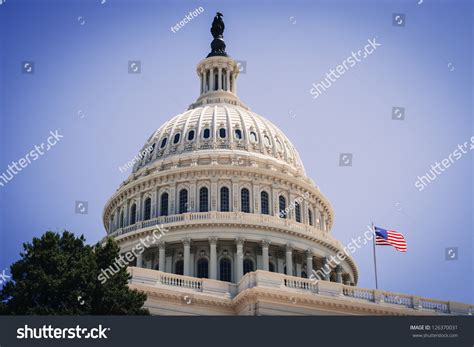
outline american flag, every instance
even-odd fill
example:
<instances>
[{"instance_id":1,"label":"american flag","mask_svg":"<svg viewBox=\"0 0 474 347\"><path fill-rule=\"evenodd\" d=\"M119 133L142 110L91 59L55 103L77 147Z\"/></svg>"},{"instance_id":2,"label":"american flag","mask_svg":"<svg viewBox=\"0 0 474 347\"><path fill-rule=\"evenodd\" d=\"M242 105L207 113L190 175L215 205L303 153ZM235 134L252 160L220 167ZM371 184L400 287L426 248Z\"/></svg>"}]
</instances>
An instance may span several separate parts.
<instances>
[{"instance_id":1,"label":"american flag","mask_svg":"<svg viewBox=\"0 0 474 347\"><path fill-rule=\"evenodd\" d=\"M386 230L375 226L375 233L376 237L375 242L376 245L389 245L393 246L397 250L401 252L407 252L407 243L403 235L396 231L390 230Z\"/></svg>"}]
</instances>

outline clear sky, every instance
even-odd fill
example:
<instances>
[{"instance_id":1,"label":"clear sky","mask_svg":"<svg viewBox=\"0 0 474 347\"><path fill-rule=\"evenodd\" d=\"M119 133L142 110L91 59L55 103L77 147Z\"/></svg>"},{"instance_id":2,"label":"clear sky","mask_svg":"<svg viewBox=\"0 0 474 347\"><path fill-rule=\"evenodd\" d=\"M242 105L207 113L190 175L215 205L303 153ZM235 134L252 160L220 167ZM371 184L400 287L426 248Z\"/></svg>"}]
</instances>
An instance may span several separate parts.
<instances>
[{"instance_id":1,"label":"clear sky","mask_svg":"<svg viewBox=\"0 0 474 347\"><path fill-rule=\"evenodd\" d=\"M414 182L473 135L473 72L472 1L396 1L144 1L102 0L37 1L5 0L0 9L0 174L50 136L57 128L63 139L0 188L0 273L19 257L22 243L47 230L71 230L93 243L106 235L101 221L103 205L128 174L118 170L137 153L151 133L169 118L184 111L198 96L199 83L194 67L209 51L211 22L216 11L224 12L226 49L233 58L247 62L247 71L238 78L238 94L246 104L281 128L298 148L308 174L332 203L335 211L334 236L344 244L361 234L372 221L382 227L403 232L409 245L405 255L389 247L377 248L380 289L443 299L474 302L473 277L473 152L466 153L420 192ZM380 45L372 54L349 69L315 100L310 93L311 87L374 37ZM360 268L360 287L375 288L372 247L367 245L353 255ZM175 33L169 29L201 5L204 11ZM129 60L141 60L141 74L128 74L127 65ZM405 120L392 120L392 107L405 107ZM75 201L88 201L88 214L75 214ZM352 166L340 166L340 153L352 153ZM393 26L393 14L405 14L404 26ZM22 61L34 63L34 74L22 73ZM447 247L457 247L456 260L446 260Z\"/></svg>"}]
</instances>

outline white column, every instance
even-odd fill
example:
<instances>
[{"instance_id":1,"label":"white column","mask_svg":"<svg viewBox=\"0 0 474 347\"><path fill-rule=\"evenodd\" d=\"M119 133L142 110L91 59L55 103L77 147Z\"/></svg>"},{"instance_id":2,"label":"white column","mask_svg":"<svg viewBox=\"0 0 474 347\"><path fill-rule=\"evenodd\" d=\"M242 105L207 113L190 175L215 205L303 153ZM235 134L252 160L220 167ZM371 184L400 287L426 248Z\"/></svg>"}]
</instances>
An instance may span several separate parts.
<instances>
[{"instance_id":1,"label":"white column","mask_svg":"<svg viewBox=\"0 0 474 347\"><path fill-rule=\"evenodd\" d=\"M238 283L242 277L243 275L243 247L244 239L240 238L238 238L237 240L236 238L237 251L236 255L235 260L237 264L237 272L236 283Z\"/></svg>"},{"instance_id":2,"label":"white column","mask_svg":"<svg viewBox=\"0 0 474 347\"><path fill-rule=\"evenodd\" d=\"M261 209L261 204L259 190L260 190L260 186L257 184L253 184L252 191L253 199L252 197L253 202L252 200L253 205L251 205L253 213L260 213Z\"/></svg>"},{"instance_id":3,"label":"white column","mask_svg":"<svg viewBox=\"0 0 474 347\"><path fill-rule=\"evenodd\" d=\"M339 264L336 268L336 282L341 283L342 283L342 268Z\"/></svg>"},{"instance_id":4,"label":"white column","mask_svg":"<svg viewBox=\"0 0 474 347\"><path fill-rule=\"evenodd\" d=\"M324 280L326 281L330 281L330 278L331 268L329 265L328 257L324 257L323 262L322 271L324 275Z\"/></svg>"},{"instance_id":5,"label":"white column","mask_svg":"<svg viewBox=\"0 0 474 347\"><path fill-rule=\"evenodd\" d=\"M209 89L210 91L214 90L214 69L212 66L210 70L210 87Z\"/></svg>"},{"instance_id":6,"label":"white column","mask_svg":"<svg viewBox=\"0 0 474 347\"><path fill-rule=\"evenodd\" d=\"M152 192L152 198L151 196L152 201L151 206L151 218L155 218L158 216L157 209L157 192L156 190Z\"/></svg>"},{"instance_id":7,"label":"white column","mask_svg":"<svg viewBox=\"0 0 474 347\"><path fill-rule=\"evenodd\" d=\"M142 221L143 220L142 209L142 204L143 194L140 194L138 201L136 203L136 222Z\"/></svg>"},{"instance_id":8,"label":"white column","mask_svg":"<svg viewBox=\"0 0 474 347\"><path fill-rule=\"evenodd\" d=\"M124 205L124 216L123 225L122 227L128 226L129 224L129 216L130 212L129 210L130 206L130 202L128 200Z\"/></svg>"},{"instance_id":9,"label":"white column","mask_svg":"<svg viewBox=\"0 0 474 347\"><path fill-rule=\"evenodd\" d=\"M189 238L183 240L184 251L184 255L183 274L186 276L190 276L190 244L191 242Z\"/></svg>"},{"instance_id":10,"label":"white column","mask_svg":"<svg viewBox=\"0 0 474 347\"><path fill-rule=\"evenodd\" d=\"M203 73L201 69L200 73L199 78L200 76L200 94L204 93L203 92L204 86L203 88L203 83L204 79L203 78Z\"/></svg>"},{"instance_id":11,"label":"white column","mask_svg":"<svg viewBox=\"0 0 474 347\"><path fill-rule=\"evenodd\" d=\"M165 272L165 244L164 242L160 242L158 246L159 248L159 271Z\"/></svg>"},{"instance_id":12,"label":"white column","mask_svg":"<svg viewBox=\"0 0 474 347\"><path fill-rule=\"evenodd\" d=\"M231 90L235 95L236 91L235 78L235 73L236 72L232 73L231 77L232 83L232 90Z\"/></svg>"},{"instance_id":13,"label":"white column","mask_svg":"<svg viewBox=\"0 0 474 347\"><path fill-rule=\"evenodd\" d=\"M226 90L229 91L230 91L230 71L228 67L226 70Z\"/></svg>"},{"instance_id":14,"label":"white column","mask_svg":"<svg viewBox=\"0 0 474 347\"><path fill-rule=\"evenodd\" d=\"M137 255L136 262L136 266L141 268L142 266L142 253L138 253Z\"/></svg>"},{"instance_id":15,"label":"white column","mask_svg":"<svg viewBox=\"0 0 474 347\"><path fill-rule=\"evenodd\" d=\"M207 71L208 70L204 69L203 82L203 93L206 93L207 91Z\"/></svg>"},{"instance_id":16,"label":"white column","mask_svg":"<svg viewBox=\"0 0 474 347\"><path fill-rule=\"evenodd\" d=\"M218 193L217 179L216 177L212 177L211 180L211 188L209 192L209 210L212 211L217 211L218 209L217 205L218 197L217 199Z\"/></svg>"},{"instance_id":17,"label":"white column","mask_svg":"<svg viewBox=\"0 0 474 347\"><path fill-rule=\"evenodd\" d=\"M210 279L217 279L217 253L216 249L217 239L216 237L211 237L210 239L209 237L210 247L210 270L209 268Z\"/></svg>"},{"instance_id":18,"label":"white column","mask_svg":"<svg viewBox=\"0 0 474 347\"><path fill-rule=\"evenodd\" d=\"M307 277L310 278L311 278L312 273L313 269L313 255L311 251L311 250L308 249L306 252L306 259Z\"/></svg>"},{"instance_id":19,"label":"white column","mask_svg":"<svg viewBox=\"0 0 474 347\"><path fill-rule=\"evenodd\" d=\"M270 212L272 215L278 217L279 215L279 201L278 190L273 184L272 187L272 208Z\"/></svg>"},{"instance_id":20,"label":"white column","mask_svg":"<svg viewBox=\"0 0 474 347\"><path fill-rule=\"evenodd\" d=\"M263 265L263 270L265 271L269 271L269 254L268 254L270 242L266 240L263 240L262 243L262 247Z\"/></svg>"},{"instance_id":21,"label":"white column","mask_svg":"<svg viewBox=\"0 0 474 347\"><path fill-rule=\"evenodd\" d=\"M222 67L218 67L218 90L221 90L222 88Z\"/></svg>"},{"instance_id":22,"label":"white column","mask_svg":"<svg viewBox=\"0 0 474 347\"><path fill-rule=\"evenodd\" d=\"M293 276L293 272L292 253L292 246L288 244L287 246L286 244L286 274L292 276Z\"/></svg>"}]
</instances>

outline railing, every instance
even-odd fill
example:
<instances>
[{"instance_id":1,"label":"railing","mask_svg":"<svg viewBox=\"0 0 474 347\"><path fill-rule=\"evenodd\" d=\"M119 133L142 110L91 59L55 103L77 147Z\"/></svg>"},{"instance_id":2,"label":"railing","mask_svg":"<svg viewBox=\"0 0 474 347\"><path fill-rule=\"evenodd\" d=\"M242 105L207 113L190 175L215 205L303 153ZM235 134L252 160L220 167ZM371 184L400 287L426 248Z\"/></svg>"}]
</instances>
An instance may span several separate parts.
<instances>
[{"instance_id":1,"label":"railing","mask_svg":"<svg viewBox=\"0 0 474 347\"><path fill-rule=\"evenodd\" d=\"M233 221L237 223L257 223L259 224L277 226L287 228L306 234L313 233L329 241L336 242L327 232L323 232L318 228L305 224L296 222L289 219L285 219L270 215L263 214L236 212L230 212L210 211L208 212L195 212L158 217L145 221L141 221L125 227L117 229L108 235L111 236L119 236L141 228L151 227L151 226L155 225L192 221Z\"/></svg>"},{"instance_id":2,"label":"railing","mask_svg":"<svg viewBox=\"0 0 474 347\"><path fill-rule=\"evenodd\" d=\"M360 299L371 301L374 301L374 297L375 297L373 290L354 287L348 286L343 286L342 290L342 294L345 296Z\"/></svg>"},{"instance_id":3,"label":"railing","mask_svg":"<svg viewBox=\"0 0 474 347\"><path fill-rule=\"evenodd\" d=\"M310 291L312 292L315 291L315 285L313 281L309 280L293 278L284 278L283 281L283 285L286 287L294 289L298 289Z\"/></svg>"},{"instance_id":4,"label":"railing","mask_svg":"<svg viewBox=\"0 0 474 347\"><path fill-rule=\"evenodd\" d=\"M395 304L402 305L409 307L413 307L415 306L413 300L414 299L410 296L398 294L385 293L384 291L383 298L384 302L391 304Z\"/></svg>"},{"instance_id":5,"label":"railing","mask_svg":"<svg viewBox=\"0 0 474 347\"><path fill-rule=\"evenodd\" d=\"M407 310L427 310L433 313L473 315L474 305L444 301L370 289L360 288L322 280L316 281L282 274L259 270L245 274L238 284L202 278L198 278L167 273L155 270L132 267L128 269L131 274L130 284L139 284L154 287L167 287L186 292L197 292L231 299L248 289L255 287L281 289L294 293L334 297L341 300L354 300L379 306L379 308L398 307ZM404 311L410 315L410 311Z\"/></svg>"},{"instance_id":6,"label":"railing","mask_svg":"<svg viewBox=\"0 0 474 347\"><path fill-rule=\"evenodd\" d=\"M200 279L178 275L166 273L161 273L159 279L159 283L163 285L173 286L178 287L186 288L200 291L202 288L202 279Z\"/></svg>"},{"instance_id":7,"label":"railing","mask_svg":"<svg viewBox=\"0 0 474 347\"><path fill-rule=\"evenodd\" d=\"M426 299L424 298L420 300L420 303L422 308L436 310L445 312L448 311L448 302L443 302L431 299Z\"/></svg>"}]
</instances>

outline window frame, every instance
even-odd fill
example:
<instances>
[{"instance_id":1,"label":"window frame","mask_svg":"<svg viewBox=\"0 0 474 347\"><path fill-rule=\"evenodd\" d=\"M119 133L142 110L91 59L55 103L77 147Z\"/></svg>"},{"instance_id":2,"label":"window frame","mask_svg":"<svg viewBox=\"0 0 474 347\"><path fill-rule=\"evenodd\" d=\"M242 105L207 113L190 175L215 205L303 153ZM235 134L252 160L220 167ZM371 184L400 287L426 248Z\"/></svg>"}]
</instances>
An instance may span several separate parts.
<instances>
[{"instance_id":1,"label":"window frame","mask_svg":"<svg viewBox=\"0 0 474 347\"><path fill-rule=\"evenodd\" d=\"M199 190L199 212L209 212L209 190L207 186L202 186ZM205 190L205 195L204 193Z\"/></svg>"},{"instance_id":2,"label":"window frame","mask_svg":"<svg viewBox=\"0 0 474 347\"><path fill-rule=\"evenodd\" d=\"M178 207L179 207L179 214L187 213L188 212L189 194L188 190L186 188L182 188L179 192L178 195L179 199L178 203L179 203ZM185 193L186 201L183 203L182 199L184 196L185 195L181 193Z\"/></svg>"},{"instance_id":3,"label":"window frame","mask_svg":"<svg viewBox=\"0 0 474 347\"><path fill-rule=\"evenodd\" d=\"M220 189L219 193L220 195L220 211L223 212L230 212L230 189L226 186L222 186ZM226 195L225 200L223 198L223 190L227 191L226 192ZM223 209L224 203L225 201L226 206L226 209Z\"/></svg>"},{"instance_id":4,"label":"window frame","mask_svg":"<svg viewBox=\"0 0 474 347\"><path fill-rule=\"evenodd\" d=\"M240 202L241 212L247 213L251 213L250 202L250 191L248 188L244 187L241 189L241 193ZM247 197L244 197L244 192L246 192ZM245 205L244 203L245 201Z\"/></svg>"}]
</instances>

